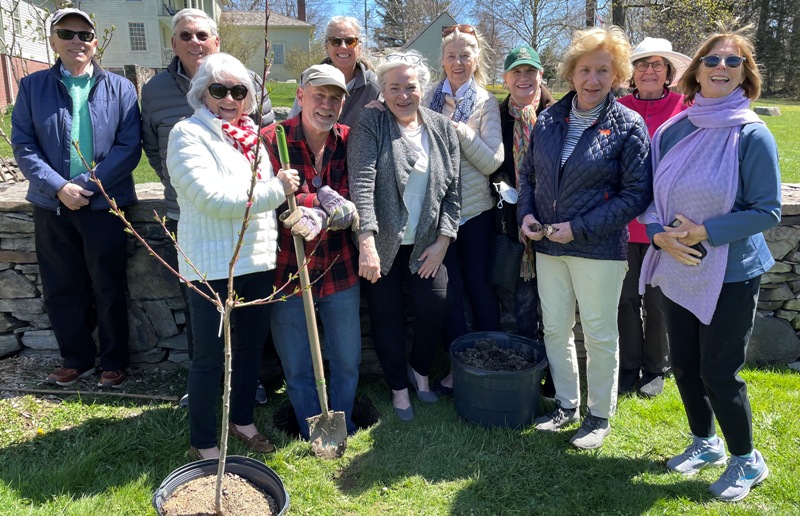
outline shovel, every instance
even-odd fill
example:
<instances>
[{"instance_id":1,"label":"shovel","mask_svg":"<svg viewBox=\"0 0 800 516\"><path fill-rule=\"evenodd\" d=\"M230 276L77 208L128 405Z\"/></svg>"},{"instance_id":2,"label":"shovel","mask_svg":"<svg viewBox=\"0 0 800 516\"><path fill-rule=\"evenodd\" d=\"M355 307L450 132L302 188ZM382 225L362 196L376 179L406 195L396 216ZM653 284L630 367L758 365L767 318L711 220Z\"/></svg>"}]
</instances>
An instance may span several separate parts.
<instances>
[{"instance_id":1,"label":"shovel","mask_svg":"<svg viewBox=\"0 0 800 516\"><path fill-rule=\"evenodd\" d=\"M312 359L313 368L319 400L322 411L320 415L307 418L312 449L317 457L328 459L338 458L343 455L347 445L347 428L344 412L329 410L327 393L318 332L309 276L307 269L303 238L299 236L293 236L293 242L296 255L303 303ZM276 133L280 162L284 170L290 168L288 151L284 129L281 125L276 125ZM290 213L297 210L295 195L291 194L287 196Z\"/></svg>"}]
</instances>

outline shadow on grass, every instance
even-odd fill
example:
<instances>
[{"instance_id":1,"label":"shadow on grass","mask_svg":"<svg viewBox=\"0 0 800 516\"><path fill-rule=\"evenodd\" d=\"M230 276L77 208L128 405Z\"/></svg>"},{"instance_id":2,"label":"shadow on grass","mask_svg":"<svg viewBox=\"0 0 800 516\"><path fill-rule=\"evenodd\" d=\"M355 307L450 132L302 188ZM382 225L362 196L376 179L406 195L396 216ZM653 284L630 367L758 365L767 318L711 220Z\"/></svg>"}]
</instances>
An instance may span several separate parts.
<instances>
[{"instance_id":1,"label":"shadow on grass","mask_svg":"<svg viewBox=\"0 0 800 516\"><path fill-rule=\"evenodd\" d=\"M449 514L640 514L657 505L659 500L678 497L695 502L711 501L705 480L670 476L662 460L654 460L648 457L627 457L615 449L613 431L603 450L587 451L574 450L567 441L577 429L578 424L561 433L547 434L533 430L485 429L464 421L457 416L451 398L426 406L414 398L415 419L403 424L393 414L389 402L375 404L386 414L371 430L372 449L357 456L343 469L337 480L339 490L348 495L358 496L376 488L390 491L405 489L419 481L450 491Z\"/></svg>"}]
</instances>

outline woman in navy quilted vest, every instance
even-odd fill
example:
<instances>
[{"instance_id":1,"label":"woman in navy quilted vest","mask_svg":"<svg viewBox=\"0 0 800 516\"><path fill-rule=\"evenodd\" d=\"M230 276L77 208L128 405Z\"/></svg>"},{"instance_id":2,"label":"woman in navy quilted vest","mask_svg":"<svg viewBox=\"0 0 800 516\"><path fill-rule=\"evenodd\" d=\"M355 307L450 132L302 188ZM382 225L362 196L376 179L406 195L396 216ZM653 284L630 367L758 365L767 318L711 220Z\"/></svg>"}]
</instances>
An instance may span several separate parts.
<instances>
[{"instance_id":1,"label":"woman in navy quilted vest","mask_svg":"<svg viewBox=\"0 0 800 516\"><path fill-rule=\"evenodd\" d=\"M546 349L556 392L556 407L552 412L536 419L533 424L541 431L557 431L577 421L581 402L578 361L573 335L576 300L580 309L587 359L587 411L580 427L569 441L573 446L583 449L599 448L610 431L609 419L616 409L618 358L617 308L627 265L628 222L642 212L651 200L651 172L648 130L641 116L618 103L611 91L632 75L630 42L619 28L608 29L592 28L576 32L560 70L560 77L572 86L572 91L537 118L528 152L520 172L520 191L517 216L524 235L534 241Z\"/></svg>"},{"instance_id":2,"label":"woman in navy quilted vest","mask_svg":"<svg viewBox=\"0 0 800 516\"><path fill-rule=\"evenodd\" d=\"M445 323L444 349L449 352L450 342L468 332L463 301L465 297L471 309L474 331L500 331L499 300L489 281L490 245L494 225L493 204L488 177L503 163L504 154L499 106L497 99L482 86L487 82L491 50L476 28L470 25L461 24L443 28L441 48L443 79L432 87L424 96L423 105L450 118L458 135L460 150L461 216L457 239L449 246L444 261L448 275L448 295L453 301L450 313ZM452 394L452 373L432 387L439 396Z\"/></svg>"},{"instance_id":3,"label":"woman in navy quilted vest","mask_svg":"<svg viewBox=\"0 0 800 516\"><path fill-rule=\"evenodd\" d=\"M640 218L654 244L645 256L640 281L640 292L646 284L662 287L672 367L694 441L684 451L667 462L667 468L688 477L707 466L724 466L727 458L723 442L715 433L717 420L731 456L726 469L709 491L720 500L731 502L747 497L751 487L766 479L769 471L762 455L753 445L752 415L746 385L739 372L745 365L746 352L755 319L761 276L775 263L762 232L779 224L781 216L781 179L775 138L749 105L760 96L761 80L752 42L744 31L723 30L702 42L679 84L691 106L661 126L653 138L654 202Z\"/></svg>"}]
</instances>

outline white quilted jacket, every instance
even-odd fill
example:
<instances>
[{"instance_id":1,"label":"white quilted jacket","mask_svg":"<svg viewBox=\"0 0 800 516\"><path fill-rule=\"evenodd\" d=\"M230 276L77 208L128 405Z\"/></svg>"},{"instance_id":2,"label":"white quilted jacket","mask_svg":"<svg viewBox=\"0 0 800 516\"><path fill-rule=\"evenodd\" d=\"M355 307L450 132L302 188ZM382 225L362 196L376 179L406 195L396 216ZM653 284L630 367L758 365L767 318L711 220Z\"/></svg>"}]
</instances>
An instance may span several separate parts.
<instances>
[{"instance_id":1,"label":"white quilted jacket","mask_svg":"<svg viewBox=\"0 0 800 516\"><path fill-rule=\"evenodd\" d=\"M252 169L246 158L223 138L220 121L204 108L196 110L193 116L176 124L170 133L167 154L167 164L181 212L178 228L178 243L201 274L210 280L226 278L228 266L243 221ZM276 264L277 238L277 223L275 210L286 200L282 183L274 175L264 147L259 151L261 178L256 185L250 220L235 269L235 276L274 269ZM179 257L179 270L184 277L192 281L202 279Z\"/></svg>"},{"instance_id":2,"label":"white quilted jacket","mask_svg":"<svg viewBox=\"0 0 800 516\"><path fill-rule=\"evenodd\" d=\"M483 88L477 85L477 97L473 111L467 123L459 123L456 129L459 138L461 158L461 224L487 210L492 209L493 203L490 191L489 176L502 165L504 158L499 105L495 97ZM443 114L449 118L453 115L454 107L448 100L443 107ZM426 94L422 105L430 106L437 84Z\"/></svg>"}]
</instances>

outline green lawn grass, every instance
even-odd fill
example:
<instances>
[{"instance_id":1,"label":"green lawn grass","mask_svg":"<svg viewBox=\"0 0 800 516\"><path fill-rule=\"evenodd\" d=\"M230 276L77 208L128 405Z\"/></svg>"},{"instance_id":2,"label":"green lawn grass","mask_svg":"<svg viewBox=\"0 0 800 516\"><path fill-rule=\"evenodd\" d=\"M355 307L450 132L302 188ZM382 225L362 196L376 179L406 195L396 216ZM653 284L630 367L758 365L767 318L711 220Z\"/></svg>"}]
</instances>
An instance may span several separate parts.
<instances>
[{"instance_id":1,"label":"green lawn grass","mask_svg":"<svg viewBox=\"0 0 800 516\"><path fill-rule=\"evenodd\" d=\"M622 398L604 448L589 452L574 450L566 443L578 424L563 433L545 434L532 430L483 429L459 419L450 399L429 406L413 401L416 416L412 422L402 423L392 414L388 389L382 381L370 377L361 382L359 395L369 397L384 415L375 425L352 436L345 457L328 462L315 458L308 444L288 437L270 424L273 412L286 401L284 392L271 394L268 406L256 410L256 424L280 447L275 455L249 454L264 461L282 477L291 499L291 514L336 515L517 515L629 514L756 515L800 514L800 417L800 375L785 369L744 371L753 405L755 441L768 463L772 474L743 501L732 505L713 500L706 489L723 471L711 468L690 479L666 472L665 461L688 445L686 418L673 380L668 380L664 394L653 400L632 397ZM90 397L66 397L61 401L24 396L0 400L0 513L7 515L52 515L153 514L149 500L160 482L174 469L187 462L188 429L187 412L166 404L147 404ZM247 451L234 441L232 454Z\"/></svg>"}]
</instances>

